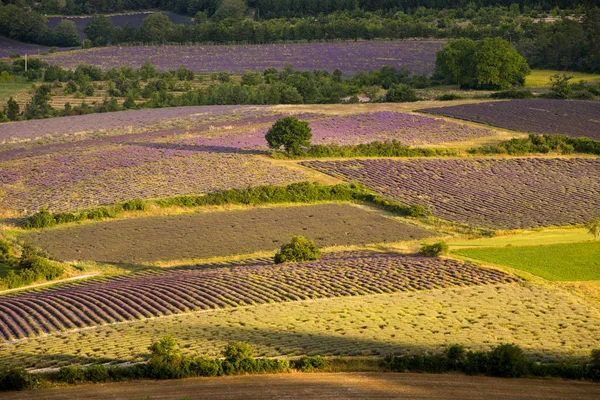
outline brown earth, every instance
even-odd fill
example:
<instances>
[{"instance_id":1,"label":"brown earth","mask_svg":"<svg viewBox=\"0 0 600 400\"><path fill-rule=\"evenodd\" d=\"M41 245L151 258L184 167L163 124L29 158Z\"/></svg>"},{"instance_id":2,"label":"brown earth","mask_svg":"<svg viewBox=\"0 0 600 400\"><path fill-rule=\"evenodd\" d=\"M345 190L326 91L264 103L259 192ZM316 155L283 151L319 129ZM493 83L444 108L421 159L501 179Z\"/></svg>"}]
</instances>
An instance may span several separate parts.
<instances>
[{"instance_id":1,"label":"brown earth","mask_svg":"<svg viewBox=\"0 0 600 400\"><path fill-rule=\"evenodd\" d=\"M355 206L335 204L322 204L306 206L283 207L151 217L105 222L48 230L26 234L23 238L41 248L58 260L90 260L102 262L144 262L221 257L275 250L296 235L302 235L314 241L318 246L359 245L419 239L435 234L427 230L399 222Z\"/></svg>"},{"instance_id":2,"label":"brown earth","mask_svg":"<svg viewBox=\"0 0 600 400\"><path fill-rule=\"evenodd\" d=\"M192 400L199 399L304 399L486 399L600 399L600 385L588 382L568 381L553 379L508 379L447 374L438 375L385 373L297 373L292 374L206 378L164 381L140 381L67 387L3 394L3 400L42 399L46 400L73 399L99 400L110 399L164 399L174 400L183 398Z\"/></svg>"}]
</instances>

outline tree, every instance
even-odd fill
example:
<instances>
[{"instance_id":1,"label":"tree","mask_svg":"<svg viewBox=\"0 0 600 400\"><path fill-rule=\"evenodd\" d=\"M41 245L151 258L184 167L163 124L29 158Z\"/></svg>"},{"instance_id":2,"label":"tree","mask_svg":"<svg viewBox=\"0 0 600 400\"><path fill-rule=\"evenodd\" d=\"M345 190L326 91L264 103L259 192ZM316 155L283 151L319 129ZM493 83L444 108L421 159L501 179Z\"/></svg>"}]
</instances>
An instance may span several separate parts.
<instances>
[{"instance_id":1,"label":"tree","mask_svg":"<svg viewBox=\"0 0 600 400\"><path fill-rule=\"evenodd\" d=\"M168 39L170 34L173 29L173 23L170 22L167 16L161 13L153 13L144 19L140 28L141 40L145 42L164 42Z\"/></svg>"},{"instance_id":2,"label":"tree","mask_svg":"<svg viewBox=\"0 0 600 400\"><path fill-rule=\"evenodd\" d=\"M436 75L451 83L459 84L462 88L485 89L507 89L513 86L523 86L526 77L531 71L526 61L508 42L501 38L487 38L476 42L469 39L459 39L448 42L443 49L436 56Z\"/></svg>"},{"instance_id":3,"label":"tree","mask_svg":"<svg viewBox=\"0 0 600 400\"><path fill-rule=\"evenodd\" d=\"M441 255L447 254L449 249L448 244L442 241L443 242L439 242L432 244L423 244L420 249L422 254L428 257L437 257Z\"/></svg>"},{"instance_id":4,"label":"tree","mask_svg":"<svg viewBox=\"0 0 600 400\"><path fill-rule=\"evenodd\" d=\"M593 235L594 236L594 240L600 240L600 217L598 218L593 218L589 221L586 224L586 228L588 229L589 233Z\"/></svg>"},{"instance_id":5,"label":"tree","mask_svg":"<svg viewBox=\"0 0 600 400\"><path fill-rule=\"evenodd\" d=\"M224 349L223 354L226 360L235 363L241 360L248 359L253 357L253 350L251 346L246 343L240 342L229 342Z\"/></svg>"},{"instance_id":6,"label":"tree","mask_svg":"<svg viewBox=\"0 0 600 400\"><path fill-rule=\"evenodd\" d=\"M8 71L2 71L0 74L0 83L5 84L6 84L12 81L12 77L9 73Z\"/></svg>"},{"instance_id":7,"label":"tree","mask_svg":"<svg viewBox=\"0 0 600 400\"><path fill-rule=\"evenodd\" d=\"M301 152L301 148L310 146L310 140L312 136L311 129L306 121L301 121L294 117L285 117L275 122L275 123L266 134L265 137L270 148L277 149L283 146L286 152L292 154L298 154Z\"/></svg>"},{"instance_id":8,"label":"tree","mask_svg":"<svg viewBox=\"0 0 600 400\"><path fill-rule=\"evenodd\" d=\"M572 75L564 74L556 74L550 77L551 84L550 95L552 98L563 99L567 99L571 98L573 90L571 85L569 82L573 77Z\"/></svg>"},{"instance_id":9,"label":"tree","mask_svg":"<svg viewBox=\"0 0 600 400\"><path fill-rule=\"evenodd\" d=\"M418 100L416 92L413 88L408 85L404 84L397 85L393 85L386 94L385 99L386 102L414 102Z\"/></svg>"},{"instance_id":10,"label":"tree","mask_svg":"<svg viewBox=\"0 0 600 400\"><path fill-rule=\"evenodd\" d=\"M247 8L246 2L243 0L221 0L220 5L212 17L216 21L221 21L228 18L239 20L243 17Z\"/></svg>"},{"instance_id":11,"label":"tree","mask_svg":"<svg viewBox=\"0 0 600 400\"><path fill-rule=\"evenodd\" d=\"M79 45L81 40L77 31L76 26L74 22L69 20L62 20L56 27L53 32L54 44L58 46L66 47Z\"/></svg>"},{"instance_id":12,"label":"tree","mask_svg":"<svg viewBox=\"0 0 600 400\"><path fill-rule=\"evenodd\" d=\"M103 15L95 16L86 24L83 30L87 37L92 42L94 46L104 46L108 44L112 39L114 32L114 26L111 19Z\"/></svg>"},{"instance_id":13,"label":"tree","mask_svg":"<svg viewBox=\"0 0 600 400\"><path fill-rule=\"evenodd\" d=\"M16 121L18 119L20 112L20 108L19 104L15 101L13 97L11 96L8 101L6 115L8 119L12 121Z\"/></svg>"},{"instance_id":14,"label":"tree","mask_svg":"<svg viewBox=\"0 0 600 400\"><path fill-rule=\"evenodd\" d=\"M159 341L152 344L149 348L152 354L151 363L166 363L170 364L174 363L181 358L180 350L178 345L175 339L171 335L167 335Z\"/></svg>"},{"instance_id":15,"label":"tree","mask_svg":"<svg viewBox=\"0 0 600 400\"><path fill-rule=\"evenodd\" d=\"M280 251L275 254L274 261L277 264L288 262L296 262L318 260L321 255L321 251L316 246L313 241L307 239L303 236L294 236L289 244L285 244L281 246Z\"/></svg>"}]
</instances>

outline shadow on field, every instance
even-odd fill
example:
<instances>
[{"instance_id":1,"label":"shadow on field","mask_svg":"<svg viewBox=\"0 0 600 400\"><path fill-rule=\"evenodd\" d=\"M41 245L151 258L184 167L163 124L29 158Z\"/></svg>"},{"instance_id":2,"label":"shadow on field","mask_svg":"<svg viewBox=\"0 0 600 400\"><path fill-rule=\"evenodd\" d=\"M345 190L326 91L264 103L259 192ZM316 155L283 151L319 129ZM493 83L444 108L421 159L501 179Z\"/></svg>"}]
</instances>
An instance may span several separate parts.
<instances>
[{"instance_id":1,"label":"shadow on field","mask_svg":"<svg viewBox=\"0 0 600 400\"><path fill-rule=\"evenodd\" d=\"M186 144L164 143L143 143L134 142L126 144L145 147L156 149L181 150L186 151L192 151L202 153L218 153L241 154L258 155L263 154L267 154L267 152L263 150L256 150L239 148L227 146L209 145L192 145Z\"/></svg>"},{"instance_id":2,"label":"shadow on field","mask_svg":"<svg viewBox=\"0 0 600 400\"><path fill-rule=\"evenodd\" d=\"M15 365L23 366L26 368L34 368L38 369L47 368L58 368L69 365L109 364L122 364L129 361L124 359L104 357L97 357L79 356L68 354L54 354L50 353L42 354L38 354L19 352L14 352L11 361L7 362L11 365L13 360ZM98 347L102 346L98 343ZM143 357L147 355L139 355Z\"/></svg>"},{"instance_id":3,"label":"shadow on field","mask_svg":"<svg viewBox=\"0 0 600 400\"><path fill-rule=\"evenodd\" d=\"M123 263L111 261L98 261L99 264L112 266L132 272L139 272L148 271L161 272L184 271L199 270L225 268L230 268L250 266L276 266L273 262L272 258L262 257L264 258L251 258L243 260L233 261L229 261L209 262L197 264L185 264L167 267L153 266L131 263Z\"/></svg>"}]
</instances>

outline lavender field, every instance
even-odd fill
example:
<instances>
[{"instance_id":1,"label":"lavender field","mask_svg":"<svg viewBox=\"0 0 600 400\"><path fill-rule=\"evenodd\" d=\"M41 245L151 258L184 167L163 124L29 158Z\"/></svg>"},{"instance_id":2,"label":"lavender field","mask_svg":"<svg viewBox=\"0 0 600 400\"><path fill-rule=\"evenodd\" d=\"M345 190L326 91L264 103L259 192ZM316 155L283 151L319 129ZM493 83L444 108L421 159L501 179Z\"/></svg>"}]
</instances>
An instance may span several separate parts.
<instances>
[{"instance_id":1,"label":"lavender field","mask_svg":"<svg viewBox=\"0 0 600 400\"><path fill-rule=\"evenodd\" d=\"M7 340L28 337L70 329L101 325L109 323L199 310L332 297L433 289L450 287L518 282L519 279L498 271L479 268L471 264L453 260L380 253L352 252L325 255L320 261L274 266L261 261L244 265L205 269L202 264L192 269L163 272L148 272L127 276L96 280L81 284L68 284L52 289L3 297L0 306L0 339Z\"/></svg>"},{"instance_id":2,"label":"lavender field","mask_svg":"<svg viewBox=\"0 0 600 400\"><path fill-rule=\"evenodd\" d=\"M409 205L419 204L431 209L433 215L452 221L481 227L511 229L583 223L594 217L600 217L600 159L572 158L568 159L548 158L517 158L513 159L425 159L404 161L387 159L367 160L317 161L303 162L302 164L339 178L362 183L375 192Z\"/></svg>"},{"instance_id":3,"label":"lavender field","mask_svg":"<svg viewBox=\"0 0 600 400\"><path fill-rule=\"evenodd\" d=\"M14 41L4 37L0 36L0 58L7 58L12 54L17 53L22 56L26 55L35 55L47 52L49 48L45 46L38 45Z\"/></svg>"},{"instance_id":4,"label":"lavender field","mask_svg":"<svg viewBox=\"0 0 600 400\"><path fill-rule=\"evenodd\" d=\"M446 107L423 109L419 111L472 121L523 132L543 134L563 134L572 137L588 137L593 139L600 140L600 102L595 101L534 99L532 100L514 100L498 102L490 102L475 104L468 104Z\"/></svg>"},{"instance_id":5,"label":"lavender field","mask_svg":"<svg viewBox=\"0 0 600 400\"><path fill-rule=\"evenodd\" d=\"M191 69L198 73L209 73L217 71L227 71L231 73L242 73L247 70L263 72L268 67L282 68L291 63L297 70L310 70L319 69L332 71L338 67L347 76L359 71L370 71L385 66L403 67L416 74L432 74L434 67L435 53L443 47L443 41L365 41L363 42L343 42L254 45L210 46L165 46L111 47L97 48L52 55L44 58L50 63L73 69L80 63L96 65L104 69L126 67L139 68L148 60L161 71L175 70L181 66Z\"/></svg>"}]
</instances>

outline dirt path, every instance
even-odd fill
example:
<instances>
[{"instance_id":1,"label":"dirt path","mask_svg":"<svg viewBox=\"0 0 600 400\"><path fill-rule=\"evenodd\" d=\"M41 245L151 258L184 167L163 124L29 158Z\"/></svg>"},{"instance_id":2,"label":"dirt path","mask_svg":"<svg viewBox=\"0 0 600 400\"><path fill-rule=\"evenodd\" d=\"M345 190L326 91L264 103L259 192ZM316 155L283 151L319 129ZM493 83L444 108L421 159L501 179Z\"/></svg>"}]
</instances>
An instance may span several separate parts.
<instances>
[{"instance_id":1,"label":"dirt path","mask_svg":"<svg viewBox=\"0 0 600 400\"><path fill-rule=\"evenodd\" d=\"M507 379L446 374L440 375L384 373L297 373L293 374L212 378L200 378L164 381L141 381L56 388L25 392L2 393L2 400L30 399L35 400L84 399L88 400L117 399L179 400L185 397L191 399L258 399L429 399L486 399L600 399L600 384L552 379Z\"/></svg>"},{"instance_id":2,"label":"dirt path","mask_svg":"<svg viewBox=\"0 0 600 400\"><path fill-rule=\"evenodd\" d=\"M0 296L11 293L30 289L40 287L52 285L56 284L84 279L96 276L102 273L91 273L93 274L88 274L57 280L42 283L11 289L0 291Z\"/></svg>"}]
</instances>

